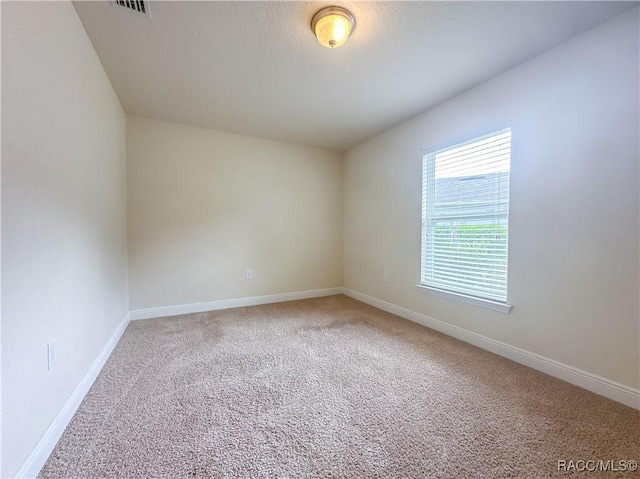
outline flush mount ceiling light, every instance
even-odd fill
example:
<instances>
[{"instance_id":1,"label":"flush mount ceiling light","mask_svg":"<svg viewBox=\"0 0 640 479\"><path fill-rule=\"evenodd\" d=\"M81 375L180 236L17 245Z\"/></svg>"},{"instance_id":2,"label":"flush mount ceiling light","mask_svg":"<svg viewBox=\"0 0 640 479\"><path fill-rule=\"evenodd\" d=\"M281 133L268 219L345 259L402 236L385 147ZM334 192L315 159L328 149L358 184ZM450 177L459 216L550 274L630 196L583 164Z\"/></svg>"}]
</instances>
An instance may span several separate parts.
<instances>
[{"instance_id":1,"label":"flush mount ceiling light","mask_svg":"<svg viewBox=\"0 0 640 479\"><path fill-rule=\"evenodd\" d=\"M335 48L344 44L355 27L355 18L352 13L343 8L335 6L331 6L322 9L313 16L311 24L312 29L320 44L327 48Z\"/></svg>"}]
</instances>

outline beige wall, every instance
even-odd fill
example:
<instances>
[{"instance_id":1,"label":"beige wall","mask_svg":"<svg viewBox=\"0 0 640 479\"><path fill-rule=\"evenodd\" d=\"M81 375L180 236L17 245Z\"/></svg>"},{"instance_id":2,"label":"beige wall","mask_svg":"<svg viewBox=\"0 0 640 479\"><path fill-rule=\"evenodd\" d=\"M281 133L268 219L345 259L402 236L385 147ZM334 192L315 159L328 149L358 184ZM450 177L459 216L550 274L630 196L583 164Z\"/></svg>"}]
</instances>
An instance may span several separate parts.
<instances>
[{"instance_id":1,"label":"beige wall","mask_svg":"<svg viewBox=\"0 0 640 479\"><path fill-rule=\"evenodd\" d=\"M128 301L126 244L125 115L74 9L70 2L2 2L2 365L2 477L12 477L24 462L127 313ZM47 341L57 339L58 365L47 371Z\"/></svg>"},{"instance_id":2,"label":"beige wall","mask_svg":"<svg viewBox=\"0 0 640 479\"><path fill-rule=\"evenodd\" d=\"M639 139L638 8L597 28L348 151L345 156L344 281L346 287L636 388L639 384ZM509 300L515 308L507 315L419 292L413 285L420 281L421 147L432 147L500 124L510 120L513 137L509 263ZM390 282L383 282L383 271L389 271Z\"/></svg>"},{"instance_id":3,"label":"beige wall","mask_svg":"<svg viewBox=\"0 0 640 479\"><path fill-rule=\"evenodd\" d=\"M129 267L131 310L317 289L342 286L342 155L330 151L141 118L127 117ZM247 269L253 269L254 279L247 282L244 275Z\"/></svg>"}]
</instances>

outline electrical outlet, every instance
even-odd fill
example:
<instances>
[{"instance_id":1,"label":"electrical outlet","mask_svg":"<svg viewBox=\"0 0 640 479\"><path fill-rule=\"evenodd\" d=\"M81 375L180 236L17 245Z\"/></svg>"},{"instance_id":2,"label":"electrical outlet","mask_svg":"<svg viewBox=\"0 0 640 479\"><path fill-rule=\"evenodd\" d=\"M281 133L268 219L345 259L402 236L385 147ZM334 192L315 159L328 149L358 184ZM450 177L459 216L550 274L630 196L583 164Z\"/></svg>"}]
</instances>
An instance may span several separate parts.
<instances>
[{"instance_id":1,"label":"electrical outlet","mask_svg":"<svg viewBox=\"0 0 640 479\"><path fill-rule=\"evenodd\" d=\"M247 269L245 273L245 279L248 280L252 280L253 278L253 271L251 269Z\"/></svg>"},{"instance_id":2,"label":"electrical outlet","mask_svg":"<svg viewBox=\"0 0 640 479\"><path fill-rule=\"evenodd\" d=\"M389 274L388 272L384 272L383 275L383 280L384 282L388 282L389 280Z\"/></svg>"},{"instance_id":3,"label":"electrical outlet","mask_svg":"<svg viewBox=\"0 0 640 479\"><path fill-rule=\"evenodd\" d=\"M47 344L47 356L48 370L52 369L56 366L57 362L57 345L55 339Z\"/></svg>"}]
</instances>

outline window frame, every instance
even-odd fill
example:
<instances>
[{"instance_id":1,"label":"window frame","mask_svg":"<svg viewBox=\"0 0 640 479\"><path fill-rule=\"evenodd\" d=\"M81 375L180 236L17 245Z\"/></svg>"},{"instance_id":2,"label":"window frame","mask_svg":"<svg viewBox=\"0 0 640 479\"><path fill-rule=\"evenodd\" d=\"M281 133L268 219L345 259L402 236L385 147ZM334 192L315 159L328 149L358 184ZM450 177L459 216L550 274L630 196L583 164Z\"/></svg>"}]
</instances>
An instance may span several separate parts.
<instances>
[{"instance_id":1,"label":"window frame","mask_svg":"<svg viewBox=\"0 0 640 479\"><path fill-rule=\"evenodd\" d=\"M433 218L433 214L429 216L428 212L429 206L435 204L435 188L427 188L425 168L430 168L432 177L435 178L435 155L442 152L478 142L498 135L508 130L510 135L509 168L509 184L511 177L511 168L513 156L513 132L510 123L503 123L492 128L427 149L421 149L422 156L421 161L422 165L421 226L420 273L420 281L415 286L419 291L508 314L512 310L512 305L508 303L509 235L509 224L510 190L507 199L506 213L507 235L505 278L505 300L496 299L497 295L493 297L479 296L477 291L470 291L454 285L451 289L447 289L445 284L439 284L435 280L432 285L425 281L425 272L424 263L430 259L425 257L426 252L433 242L433 235L431 242L426 242L429 235L427 229L427 218ZM429 156L432 156L433 161L429 162ZM478 217L477 213L469 216Z\"/></svg>"}]
</instances>

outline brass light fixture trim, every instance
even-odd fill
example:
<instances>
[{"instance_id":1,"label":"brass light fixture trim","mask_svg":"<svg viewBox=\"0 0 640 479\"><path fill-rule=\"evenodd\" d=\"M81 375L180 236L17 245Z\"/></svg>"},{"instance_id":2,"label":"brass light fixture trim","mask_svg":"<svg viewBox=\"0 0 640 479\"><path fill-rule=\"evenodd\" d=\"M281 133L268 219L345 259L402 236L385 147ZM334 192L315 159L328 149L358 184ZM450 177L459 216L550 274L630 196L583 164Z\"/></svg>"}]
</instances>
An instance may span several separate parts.
<instances>
[{"instance_id":1,"label":"brass light fixture trim","mask_svg":"<svg viewBox=\"0 0 640 479\"><path fill-rule=\"evenodd\" d=\"M327 48L336 48L345 43L355 27L355 17L351 12L344 8L336 6L329 6L318 11L313 17L311 23L311 28L319 42Z\"/></svg>"}]
</instances>

